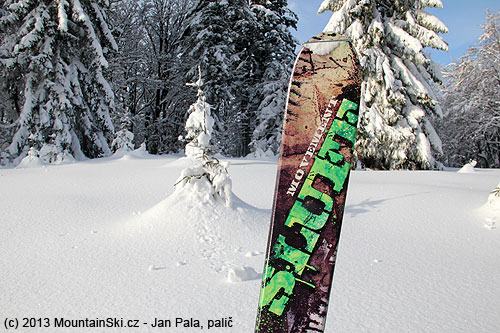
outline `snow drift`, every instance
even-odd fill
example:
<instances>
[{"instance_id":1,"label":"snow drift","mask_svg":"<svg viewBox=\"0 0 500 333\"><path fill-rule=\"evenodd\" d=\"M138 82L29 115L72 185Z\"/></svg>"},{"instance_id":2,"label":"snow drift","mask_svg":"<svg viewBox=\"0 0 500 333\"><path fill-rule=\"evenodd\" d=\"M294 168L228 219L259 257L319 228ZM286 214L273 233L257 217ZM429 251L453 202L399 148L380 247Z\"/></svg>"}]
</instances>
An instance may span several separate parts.
<instances>
[{"instance_id":1,"label":"snow drift","mask_svg":"<svg viewBox=\"0 0 500 333\"><path fill-rule=\"evenodd\" d=\"M231 317L233 328L213 328L210 332L250 332L254 327L267 239L277 165L276 161L253 159L232 159L229 167L235 196L230 208L222 201L205 201L176 194L173 185L183 169L191 164L175 155L159 157L136 151L121 156L62 165L0 170L0 301L0 319L30 317L75 319L90 318L133 318L149 325L156 319L197 319L207 332L207 322ZM500 273L500 228L485 228L486 219L482 207L500 178L500 171L477 169L473 174L458 174L455 170L440 172L382 172L356 171L352 172L326 328L326 332L378 331L390 332L411 331L500 332L500 320L496 309L500 308L500 290L494 287L495 279ZM171 327L172 332L187 332L191 329ZM53 332L52 327L36 331Z\"/></svg>"}]
</instances>

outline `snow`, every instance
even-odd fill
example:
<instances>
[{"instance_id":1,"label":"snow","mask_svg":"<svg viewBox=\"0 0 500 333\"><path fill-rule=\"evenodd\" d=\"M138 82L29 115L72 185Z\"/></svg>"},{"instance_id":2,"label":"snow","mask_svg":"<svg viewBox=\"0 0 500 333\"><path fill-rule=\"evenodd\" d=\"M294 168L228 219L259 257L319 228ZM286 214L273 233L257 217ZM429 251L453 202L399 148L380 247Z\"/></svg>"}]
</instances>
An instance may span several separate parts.
<instances>
[{"instance_id":1,"label":"snow","mask_svg":"<svg viewBox=\"0 0 500 333\"><path fill-rule=\"evenodd\" d=\"M500 222L500 182L495 189L491 192L486 203L481 207L481 211L485 218L486 222L484 226L490 230L496 229L500 225L496 224Z\"/></svg>"},{"instance_id":2,"label":"snow","mask_svg":"<svg viewBox=\"0 0 500 333\"><path fill-rule=\"evenodd\" d=\"M93 46L95 53L96 51L97 58L99 62L102 67L107 68L109 64L105 57L104 58L103 50L100 43L90 19L83 9L81 4L79 0L71 0L73 4L73 9L79 21L83 22L87 30L87 32L91 40L92 48Z\"/></svg>"},{"instance_id":3,"label":"snow","mask_svg":"<svg viewBox=\"0 0 500 333\"><path fill-rule=\"evenodd\" d=\"M326 55L331 53L342 44L336 41L323 41L321 42L308 42L304 43L304 47L308 48L310 50L315 54L320 55Z\"/></svg>"},{"instance_id":4,"label":"snow","mask_svg":"<svg viewBox=\"0 0 500 333\"><path fill-rule=\"evenodd\" d=\"M422 45L420 41L401 28L391 22L387 22L385 27L388 31L398 43L398 44L403 45L413 54L419 54L422 50Z\"/></svg>"},{"instance_id":5,"label":"snow","mask_svg":"<svg viewBox=\"0 0 500 333\"><path fill-rule=\"evenodd\" d=\"M259 280L262 278L262 274L257 273L255 269L252 267L243 267L239 268L229 268L228 271L228 279L227 277L228 282L240 282L252 280Z\"/></svg>"},{"instance_id":6,"label":"snow","mask_svg":"<svg viewBox=\"0 0 500 333\"><path fill-rule=\"evenodd\" d=\"M47 8L41 7L35 11L34 18L33 30L32 30L21 38L20 42L15 46L15 51L20 50L28 49L33 45L40 40L39 33L43 30L45 22L48 18ZM26 27L31 26L31 22L27 21Z\"/></svg>"},{"instance_id":7,"label":"snow","mask_svg":"<svg viewBox=\"0 0 500 333\"><path fill-rule=\"evenodd\" d=\"M99 20L101 29L102 29L103 33L106 37L106 39L110 42L113 49L113 50L118 51L118 46L108 25L105 18L104 17L102 10L97 4L93 2L91 5L96 15Z\"/></svg>"},{"instance_id":8,"label":"snow","mask_svg":"<svg viewBox=\"0 0 500 333\"><path fill-rule=\"evenodd\" d=\"M0 323L6 318L39 317L74 319L113 317L138 320L151 324L157 318L173 320L177 317L198 319L206 332L208 321L231 317L233 328L212 328L210 332L251 332L254 326L270 218L277 164L275 159L226 159L233 184L233 204L227 208L223 201L205 200L175 194L173 185L183 170L192 165L190 160L177 155L153 156L140 149L124 155L59 165L33 166L29 168L0 169L0 212ZM390 172L356 171L352 173L337 264L325 332L396 332L415 331L438 332L500 332L500 289L496 287L500 272L500 230L498 226L498 200L489 195L500 179L500 170L477 169L472 174L460 174L453 169L445 171L398 171ZM52 332L53 328L36 328L36 332ZM188 332L187 328L171 328L171 332Z\"/></svg>"},{"instance_id":9,"label":"snow","mask_svg":"<svg viewBox=\"0 0 500 333\"><path fill-rule=\"evenodd\" d=\"M416 10L415 13L418 20L421 25L429 29L434 30L441 33L448 33L448 29L445 24L436 17L422 10Z\"/></svg>"},{"instance_id":10,"label":"snow","mask_svg":"<svg viewBox=\"0 0 500 333\"><path fill-rule=\"evenodd\" d=\"M35 152L34 148L31 148L28 152L26 157L23 158L17 166L17 168L32 168L41 167L46 165L46 163L41 160L37 155L39 155Z\"/></svg>"},{"instance_id":11,"label":"snow","mask_svg":"<svg viewBox=\"0 0 500 333\"><path fill-rule=\"evenodd\" d=\"M350 36L353 40L357 40L361 39L364 34L363 27L362 23L358 20L356 19L349 27L346 31L346 34Z\"/></svg>"},{"instance_id":12,"label":"snow","mask_svg":"<svg viewBox=\"0 0 500 333\"><path fill-rule=\"evenodd\" d=\"M116 131L115 138L111 145L112 150L113 150L115 155L119 155L122 156L128 153L129 152L134 151L134 144L133 142L134 138L134 134L128 130L127 129L123 129L117 132Z\"/></svg>"},{"instance_id":13,"label":"snow","mask_svg":"<svg viewBox=\"0 0 500 333\"><path fill-rule=\"evenodd\" d=\"M357 1L355 0L348 0L343 3L341 8L333 13L329 21L323 31L330 32L328 31L339 33L347 28L346 23L344 20L344 16L356 5ZM325 2L330 0L325 0L322 4L318 12L318 13L322 13L324 11L332 9L336 10L337 4L328 6Z\"/></svg>"},{"instance_id":14,"label":"snow","mask_svg":"<svg viewBox=\"0 0 500 333\"><path fill-rule=\"evenodd\" d=\"M443 8L443 5L441 0L420 0L421 3L423 7L428 7Z\"/></svg>"},{"instance_id":15,"label":"snow","mask_svg":"<svg viewBox=\"0 0 500 333\"><path fill-rule=\"evenodd\" d=\"M58 14L59 22L58 29L62 32L67 32L68 28L68 20L66 11L64 7L69 5L68 4L65 0L58 0Z\"/></svg>"},{"instance_id":16,"label":"snow","mask_svg":"<svg viewBox=\"0 0 500 333\"><path fill-rule=\"evenodd\" d=\"M474 169L477 164L477 161L473 160L466 164L456 172L461 173L475 173L475 169Z\"/></svg>"},{"instance_id":17,"label":"snow","mask_svg":"<svg viewBox=\"0 0 500 333\"><path fill-rule=\"evenodd\" d=\"M203 84L201 69L199 66L198 69L199 79L194 83L189 83L186 85L197 87L197 100L190 107L188 111L189 116L188 117L185 124L185 129L187 133L187 140L191 140L187 144L185 148L186 155L193 158L202 159L203 157L209 149L214 125L215 121L211 114L211 106L206 101L206 97L203 91Z\"/></svg>"}]
</instances>

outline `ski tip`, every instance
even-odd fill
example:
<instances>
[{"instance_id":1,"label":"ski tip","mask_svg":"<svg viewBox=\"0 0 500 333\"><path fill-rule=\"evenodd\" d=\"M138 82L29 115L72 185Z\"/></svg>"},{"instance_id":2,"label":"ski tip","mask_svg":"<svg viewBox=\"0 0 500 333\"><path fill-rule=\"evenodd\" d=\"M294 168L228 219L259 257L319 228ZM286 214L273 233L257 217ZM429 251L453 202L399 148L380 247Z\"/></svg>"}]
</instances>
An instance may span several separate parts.
<instances>
[{"instance_id":1,"label":"ski tip","mask_svg":"<svg viewBox=\"0 0 500 333\"><path fill-rule=\"evenodd\" d=\"M333 32L322 32L313 37L306 42L302 44L303 46L309 44L320 43L341 42L350 42L352 41L348 38L342 35L337 34Z\"/></svg>"}]
</instances>

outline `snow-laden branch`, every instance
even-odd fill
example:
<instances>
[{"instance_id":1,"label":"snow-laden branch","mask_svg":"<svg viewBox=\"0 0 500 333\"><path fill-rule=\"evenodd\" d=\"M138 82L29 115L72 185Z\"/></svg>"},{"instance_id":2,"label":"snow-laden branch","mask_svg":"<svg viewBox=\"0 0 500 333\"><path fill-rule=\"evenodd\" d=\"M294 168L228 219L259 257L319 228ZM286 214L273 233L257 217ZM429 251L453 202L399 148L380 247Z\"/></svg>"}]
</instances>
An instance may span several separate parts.
<instances>
[{"instance_id":1,"label":"snow-laden branch","mask_svg":"<svg viewBox=\"0 0 500 333\"><path fill-rule=\"evenodd\" d=\"M88 16L83 9L81 4L79 0L71 0L76 14L79 21L83 22L89 34L91 40L91 44L95 51L97 55L98 61L102 67L108 67L108 62L104 56L101 44L97 36L93 26Z\"/></svg>"}]
</instances>

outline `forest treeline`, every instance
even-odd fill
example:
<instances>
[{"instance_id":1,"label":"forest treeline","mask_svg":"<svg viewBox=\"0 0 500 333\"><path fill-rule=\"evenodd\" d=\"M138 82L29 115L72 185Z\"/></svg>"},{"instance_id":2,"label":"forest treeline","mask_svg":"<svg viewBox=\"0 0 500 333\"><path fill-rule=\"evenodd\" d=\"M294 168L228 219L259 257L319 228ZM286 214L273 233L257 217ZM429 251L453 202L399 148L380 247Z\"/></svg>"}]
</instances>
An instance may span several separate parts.
<instances>
[{"instance_id":1,"label":"forest treeline","mask_svg":"<svg viewBox=\"0 0 500 333\"><path fill-rule=\"evenodd\" d=\"M123 147L136 148L142 145L153 155L183 151L185 144L185 126L190 107L197 99L197 91L187 83L196 82L200 67L206 101L211 107L214 122L211 146L225 156L276 155L279 151L288 84L298 43L293 34L298 18L289 8L286 0L96 0L0 0L0 165L15 165L28 155L53 163L106 156ZM458 166L474 158L482 167L500 167L500 106L498 101L500 76L500 33L498 13L488 13L481 40L461 59L443 70L429 59L425 47L446 50L448 46L442 37L448 30L442 22L425 11L425 7L442 7L440 0L390 2L378 0L348 1L324 0L319 10L335 12L325 29L346 35L352 39L363 70L360 130L356 146L356 159L366 167L377 169L433 169L445 165Z\"/></svg>"}]
</instances>

